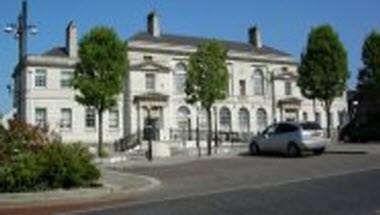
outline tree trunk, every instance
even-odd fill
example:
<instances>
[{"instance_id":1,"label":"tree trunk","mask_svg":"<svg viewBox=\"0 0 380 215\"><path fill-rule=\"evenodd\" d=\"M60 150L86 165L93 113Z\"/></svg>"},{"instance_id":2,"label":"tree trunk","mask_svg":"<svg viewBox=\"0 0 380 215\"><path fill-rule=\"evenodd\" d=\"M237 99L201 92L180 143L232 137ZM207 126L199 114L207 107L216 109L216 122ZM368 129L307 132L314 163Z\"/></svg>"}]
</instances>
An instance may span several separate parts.
<instances>
[{"instance_id":1,"label":"tree trunk","mask_svg":"<svg viewBox=\"0 0 380 215\"><path fill-rule=\"evenodd\" d=\"M99 127L98 136L98 156L101 157L103 156L103 110L99 110L98 113L98 118L99 116L98 123L98 129Z\"/></svg>"},{"instance_id":2,"label":"tree trunk","mask_svg":"<svg viewBox=\"0 0 380 215\"><path fill-rule=\"evenodd\" d=\"M210 156L211 156L212 152L212 127L211 112L211 108L207 108L207 120L208 128L207 145L207 155Z\"/></svg>"},{"instance_id":3,"label":"tree trunk","mask_svg":"<svg viewBox=\"0 0 380 215\"><path fill-rule=\"evenodd\" d=\"M214 146L216 149L214 150L217 150L218 145L219 147L218 131L217 115L217 112L215 108L214 110L214 129L215 131L214 140L215 144L214 142Z\"/></svg>"},{"instance_id":4,"label":"tree trunk","mask_svg":"<svg viewBox=\"0 0 380 215\"><path fill-rule=\"evenodd\" d=\"M316 104L316 99L313 99L313 107L314 121L317 122L317 118L316 115L317 117Z\"/></svg>"},{"instance_id":5,"label":"tree trunk","mask_svg":"<svg viewBox=\"0 0 380 215\"><path fill-rule=\"evenodd\" d=\"M331 103L330 101L326 101L325 104L325 111L327 123L327 138L330 138L331 136L331 116L330 111L331 107Z\"/></svg>"}]
</instances>

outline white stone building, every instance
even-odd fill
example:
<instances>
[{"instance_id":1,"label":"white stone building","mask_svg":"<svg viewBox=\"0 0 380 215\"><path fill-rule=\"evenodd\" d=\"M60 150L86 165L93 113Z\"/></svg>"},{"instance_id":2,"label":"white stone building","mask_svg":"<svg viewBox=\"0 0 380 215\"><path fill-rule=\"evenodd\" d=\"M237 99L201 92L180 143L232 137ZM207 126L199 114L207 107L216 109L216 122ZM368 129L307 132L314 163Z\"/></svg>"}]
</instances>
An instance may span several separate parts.
<instances>
[{"instance_id":1,"label":"white stone building","mask_svg":"<svg viewBox=\"0 0 380 215\"><path fill-rule=\"evenodd\" d=\"M194 52L199 44L208 40L204 38L165 34L161 33L159 19L155 13L150 13L147 22L147 31L137 33L128 40L128 54L130 62L130 75L118 106L113 110L105 113L104 127L105 141L110 143L125 136L136 135L141 139L144 126L149 112L158 130L156 139L160 141L180 140L184 138L190 140L195 138L194 131L196 127L197 114L200 118L200 130L206 130L205 114L196 107L185 103L184 84L189 56ZM326 126L325 115L321 104L317 102L315 108L317 113L314 117L313 102L303 98L296 84L297 76L297 62L293 56L262 44L259 27L249 28L247 42L221 41L228 50L229 96L225 101L217 102L213 110L213 126L217 128L223 138L233 133L237 136L260 131L275 120L280 121L319 121L324 128ZM72 76L75 63L78 61L77 50L76 27L72 23L68 26L66 46L62 48L55 48L41 55L31 55L27 57L26 66L15 72L15 105L20 119L32 124L45 124L61 135L65 141L97 142L96 114L89 108L84 107L75 102L75 93L68 83ZM347 106L344 96L335 101L332 108L332 125L336 127L343 122Z\"/></svg>"}]
</instances>

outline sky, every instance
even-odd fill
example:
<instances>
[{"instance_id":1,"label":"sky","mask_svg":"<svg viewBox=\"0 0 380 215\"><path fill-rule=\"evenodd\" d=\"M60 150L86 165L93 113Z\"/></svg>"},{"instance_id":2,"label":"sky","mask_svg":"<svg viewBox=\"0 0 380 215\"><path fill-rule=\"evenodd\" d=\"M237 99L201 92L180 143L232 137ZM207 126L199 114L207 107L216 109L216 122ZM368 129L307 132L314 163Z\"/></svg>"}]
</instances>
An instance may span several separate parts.
<instances>
[{"instance_id":1,"label":"sky","mask_svg":"<svg viewBox=\"0 0 380 215\"><path fill-rule=\"evenodd\" d=\"M164 33L170 33L215 38L246 42L248 37L247 29L252 25L259 24L264 44L292 54L297 60L305 46L308 33L313 26L329 23L333 26L347 50L349 59L349 68L352 74L347 86L353 89L356 85L357 70L361 67L361 48L364 38L373 30L380 30L380 0L233 0L102 0L29 0L29 23L38 25L39 35L29 37L28 50L30 54L40 54L52 47L63 46L66 26L72 20L76 22L80 37L94 26L101 25L113 27L123 39L127 39L138 31L145 30L147 13L154 9L161 15L161 28ZM12 82L11 75L17 62L17 42L12 36L0 31L0 113L7 113L11 108L11 97L6 87ZM15 22L21 6L21 0L1 0L0 13L0 27L4 28L6 24Z\"/></svg>"}]
</instances>

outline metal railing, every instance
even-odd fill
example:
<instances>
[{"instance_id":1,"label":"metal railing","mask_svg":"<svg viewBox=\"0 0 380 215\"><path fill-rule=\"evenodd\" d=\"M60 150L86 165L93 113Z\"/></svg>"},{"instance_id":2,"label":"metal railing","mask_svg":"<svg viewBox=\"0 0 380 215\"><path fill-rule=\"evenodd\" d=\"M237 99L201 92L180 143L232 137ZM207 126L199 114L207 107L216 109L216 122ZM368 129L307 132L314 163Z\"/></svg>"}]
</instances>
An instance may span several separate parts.
<instances>
[{"instance_id":1,"label":"metal railing","mask_svg":"<svg viewBox=\"0 0 380 215\"><path fill-rule=\"evenodd\" d=\"M256 133L250 132L246 132L224 131L218 131L218 140L222 142L247 142ZM195 141L197 138L197 131L194 129L190 130L172 129L170 131L170 140L179 141ZM199 140L202 141L207 141L208 131L203 129L199 131ZM215 131L213 131L212 133L212 137L214 140L215 136Z\"/></svg>"}]
</instances>

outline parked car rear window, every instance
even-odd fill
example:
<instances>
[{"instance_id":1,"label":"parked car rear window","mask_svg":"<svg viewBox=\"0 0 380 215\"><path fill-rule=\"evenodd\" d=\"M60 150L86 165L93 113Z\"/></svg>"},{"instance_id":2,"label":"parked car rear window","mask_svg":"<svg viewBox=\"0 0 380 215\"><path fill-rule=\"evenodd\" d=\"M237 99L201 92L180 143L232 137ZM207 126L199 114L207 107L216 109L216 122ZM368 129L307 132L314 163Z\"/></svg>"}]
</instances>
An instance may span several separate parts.
<instances>
[{"instance_id":1,"label":"parked car rear window","mask_svg":"<svg viewBox=\"0 0 380 215\"><path fill-rule=\"evenodd\" d=\"M301 127L305 130L318 130L322 129L320 125L317 123L311 122L307 122L305 123L301 123Z\"/></svg>"}]
</instances>

